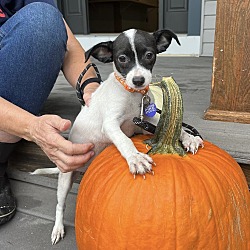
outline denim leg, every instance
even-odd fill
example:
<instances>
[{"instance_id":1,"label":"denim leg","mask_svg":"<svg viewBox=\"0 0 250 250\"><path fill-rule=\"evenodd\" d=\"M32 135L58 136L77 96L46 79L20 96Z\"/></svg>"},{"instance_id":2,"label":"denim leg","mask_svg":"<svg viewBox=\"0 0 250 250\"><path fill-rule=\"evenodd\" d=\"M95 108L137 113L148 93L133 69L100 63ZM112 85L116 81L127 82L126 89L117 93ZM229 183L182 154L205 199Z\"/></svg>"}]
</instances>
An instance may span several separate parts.
<instances>
[{"instance_id":1,"label":"denim leg","mask_svg":"<svg viewBox=\"0 0 250 250\"><path fill-rule=\"evenodd\" d=\"M66 29L60 11L47 3L36 2L25 6L0 27L0 96L20 107L34 114L38 114L52 89L56 80L62 65L66 49L67 37Z\"/></svg>"}]
</instances>

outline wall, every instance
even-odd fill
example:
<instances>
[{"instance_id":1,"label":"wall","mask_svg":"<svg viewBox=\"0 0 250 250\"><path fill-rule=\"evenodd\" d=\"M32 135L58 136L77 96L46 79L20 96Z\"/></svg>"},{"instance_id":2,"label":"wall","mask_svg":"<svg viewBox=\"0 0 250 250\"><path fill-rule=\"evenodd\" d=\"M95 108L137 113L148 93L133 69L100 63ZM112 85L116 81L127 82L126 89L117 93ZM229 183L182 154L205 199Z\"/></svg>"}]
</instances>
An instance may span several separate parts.
<instances>
[{"instance_id":1,"label":"wall","mask_svg":"<svg viewBox=\"0 0 250 250\"><path fill-rule=\"evenodd\" d=\"M204 56L213 56L214 44L215 25L216 21L216 11L217 1L215 0L204 0L203 5L202 25L202 29L201 34L202 37L201 42L201 55Z\"/></svg>"}]
</instances>

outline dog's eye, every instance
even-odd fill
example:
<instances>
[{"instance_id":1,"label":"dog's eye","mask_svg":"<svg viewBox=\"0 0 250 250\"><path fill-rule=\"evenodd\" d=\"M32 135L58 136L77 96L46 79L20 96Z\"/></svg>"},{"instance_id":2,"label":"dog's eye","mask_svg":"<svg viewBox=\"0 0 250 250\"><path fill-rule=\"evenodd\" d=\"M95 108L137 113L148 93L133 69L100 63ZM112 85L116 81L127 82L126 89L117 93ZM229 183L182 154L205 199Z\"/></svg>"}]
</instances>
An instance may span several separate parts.
<instances>
[{"instance_id":1,"label":"dog's eye","mask_svg":"<svg viewBox=\"0 0 250 250\"><path fill-rule=\"evenodd\" d=\"M151 52L147 52L146 55L146 59L150 60L151 59L153 58L153 53Z\"/></svg>"},{"instance_id":2,"label":"dog's eye","mask_svg":"<svg viewBox=\"0 0 250 250\"><path fill-rule=\"evenodd\" d=\"M127 60L127 59L126 55L121 55L118 57L118 61L121 63L125 63Z\"/></svg>"}]
</instances>

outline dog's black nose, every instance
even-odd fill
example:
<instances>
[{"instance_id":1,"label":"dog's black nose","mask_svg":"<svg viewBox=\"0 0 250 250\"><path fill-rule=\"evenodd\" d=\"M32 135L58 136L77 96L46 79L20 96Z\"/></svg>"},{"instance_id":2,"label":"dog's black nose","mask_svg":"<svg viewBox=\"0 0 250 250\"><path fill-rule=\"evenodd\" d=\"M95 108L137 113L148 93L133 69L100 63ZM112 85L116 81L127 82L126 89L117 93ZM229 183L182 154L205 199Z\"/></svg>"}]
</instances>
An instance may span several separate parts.
<instances>
[{"instance_id":1,"label":"dog's black nose","mask_svg":"<svg viewBox=\"0 0 250 250\"><path fill-rule=\"evenodd\" d=\"M146 79L142 76L134 76L132 80L134 85L136 86L140 86L144 84L145 80Z\"/></svg>"}]
</instances>

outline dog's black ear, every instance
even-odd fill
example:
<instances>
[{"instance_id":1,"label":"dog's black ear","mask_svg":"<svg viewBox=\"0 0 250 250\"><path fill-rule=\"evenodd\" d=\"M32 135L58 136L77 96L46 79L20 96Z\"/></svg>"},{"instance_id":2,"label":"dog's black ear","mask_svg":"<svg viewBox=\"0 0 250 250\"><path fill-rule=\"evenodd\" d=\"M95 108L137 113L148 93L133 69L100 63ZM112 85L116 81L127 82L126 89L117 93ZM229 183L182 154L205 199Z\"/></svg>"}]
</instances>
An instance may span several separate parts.
<instances>
[{"instance_id":1,"label":"dog's black ear","mask_svg":"<svg viewBox=\"0 0 250 250\"><path fill-rule=\"evenodd\" d=\"M173 31L169 30L159 30L155 32L154 31L153 35L156 41L157 47L157 53L160 53L166 51L166 50L169 46L171 43L173 37L179 45L181 45L176 34Z\"/></svg>"},{"instance_id":2,"label":"dog's black ear","mask_svg":"<svg viewBox=\"0 0 250 250\"><path fill-rule=\"evenodd\" d=\"M107 41L109 42L102 42L92 47L92 48L85 52L85 62L91 57L89 56L93 56L93 57L101 62L106 63L108 63L113 61L113 42L111 41Z\"/></svg>"}]
</instances>

